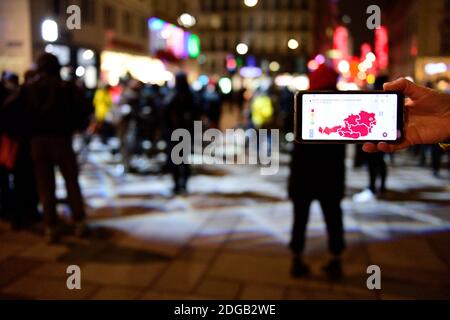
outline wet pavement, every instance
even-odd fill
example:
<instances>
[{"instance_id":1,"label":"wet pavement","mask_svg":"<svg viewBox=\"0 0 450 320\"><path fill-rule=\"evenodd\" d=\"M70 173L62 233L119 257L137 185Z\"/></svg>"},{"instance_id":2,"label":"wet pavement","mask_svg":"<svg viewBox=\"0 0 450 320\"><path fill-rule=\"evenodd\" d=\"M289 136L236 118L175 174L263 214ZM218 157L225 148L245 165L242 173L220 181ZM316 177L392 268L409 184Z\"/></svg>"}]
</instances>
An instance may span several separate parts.
<instances>
[{"instance_id":1,"label":"wet pavement","mask_svg":"<svg viewBox=\"0 0 450 320\"><path fill-rule=\"evenodd\" d=\"M450 197L448 180L433 177L430 170L413 166L416 162L405 153L397 156L395 165L390 167L388 186L389 191L381 200L365 203L353 203L350 196L366 187L368 177L365 169L349 169L347 177L347 196L343 203L348 245L344 258L344 280L330 283L319 269L327 261L325 228L318 203L314 203L308 231L306 262L312 266L312 276L299 280L290 278L290 255L287 247L292 219L292 207L287 198L286 188L288 156L283 155L279 175L261 177L259 168L252 166L199 166L195 168L196 174L189 183L189 195L174 197L171 193L172 182L168 175L120 175L120 168L108 154L99 151L90 153L83 165L81 181L89 213L90 237L83 239L67 236L59 245L47 245L39 233L30 231L12 232L6 224L0 222L0 298L62 299L381 299L450 298ZM66 286L66 267L79 264L82 274L82 290L69 291ZM371 291L366 288L367 266L379 265L382 273L382 290ZM62 203L59 208L63 216L68 216L68 208ZM59 179L59 197L64 198L63 183Z\"/></svg>"}]
</instances>

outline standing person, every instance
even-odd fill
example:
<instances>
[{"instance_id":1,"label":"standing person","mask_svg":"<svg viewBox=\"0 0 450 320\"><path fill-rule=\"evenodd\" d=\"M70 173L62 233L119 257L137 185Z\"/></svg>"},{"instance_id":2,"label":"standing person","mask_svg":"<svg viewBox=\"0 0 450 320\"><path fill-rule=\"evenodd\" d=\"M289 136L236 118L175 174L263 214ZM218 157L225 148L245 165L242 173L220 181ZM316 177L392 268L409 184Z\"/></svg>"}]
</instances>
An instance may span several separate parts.
<instances>
[{"instance_id":1,"label":"standing person","mask_svg":"<svg viewBox=\"0 0 450 320\"><path fill-rule=\"evenodd\" d=\"M341 202L344 196L345 182L345 145L304 145L296 144L293 151L291 163L291 171L289 181L289 195L293 202L294 208L294 222L290 246L293 255L292 274L295 278L309 275L309 268L302 259L306 238L306 229L309 217L310 206L313 200L319 200L325 220L328 236L328 245L331 256L330 262L323 267L323 271L327 273L330 279L337 279L342 276L341 261L341 255L345 248L343 217ZM323 65L310 75L310 90L336 90L337 74L331 69Z\"/></svg>"},{"instance_id":2,"label":"standing person","mask_svg":"<svg viewBox=\"0 0 450 320\"><path fill-rule=\"evenodd\" d=\"M292 111L294 103L294 95L292 91L286 86L281 89L279 101L280 109L280 117L283 129L285 133L294 132L293 111Z\"/></svg>"},{"instance_id":3,"label":"standing person","mask_svg":"<svg viewBox=\"0 0 450 320\"><path fill-rule=\"evenodd\" d=\"M22 131L30 137L31 151L37 185L38 195L44 211L45 234L49 243L55 242L59 236L57 226L58 222L56 204L55 166L59 168L64 178L73 219L75 223L75 233L80 236L86 231L85 222L85 213L81 191L78 181L78 170L76 157L72 147L72 136L76 130L85 129L89 123L89 117L93 107L84 99L83 94L74 84L63 81L60 76L61 67L56 56L44 52L38 59L37 64L37 75L31 83L24 86L12 105L16 105L15 110L22 109L16 115Z\"/></svg>"},{"instance_id":4,"label":"standing person","mask_svg":"<svg viewBox=\"0 0 450 320\"><path fill-rule=\"evenodd\" d=\"M166 108L166 119L169 137L169 143L168 168L173 176L174 184L173 194L179 194L187 191L187 183L191 173L191 169L188 163L175 164L171 158L172 149L176 146L176 142L171 141L171 134L177 129L187 129L192 135L194 126L194 122L198 117L198 110L193 93L190 88L185 73L180 73L176 75L176 81L174 91L168 98L168 102Z\"/></svg>"},{"instance_id":5,"label":"standing person","mask_svg":"<svg viewBox=\"0 0 450 320\"><path fill-rule=\"evenodd\" d=\"M217 84L215 85L211 83L207 86L205 91L203 94L203 99L204 109L203 111L207 119L208 123L208 128L215 128L215 129L219 128L219 124L222 112L222 103L223 103L219 87Z\"/></svg>"},{"instance_id":6,"label":"standing person","mask_svg":"<svg viewBox=\"0 0 450 320\"><path fill-rule=\"evenodd\" d=\"M386 191L386 183L388 172L387 165L385 161L384 153L380 152L368 154L363 155L367 162L369 177L369 185L367 189L353 196L353 200L356 202L365 202L375 200L378 193L384 194ZM374 90L383 90L383 84L388 81L388 76L379 76L376 80L374 86ZM380 185L377 189L377 182L378 178L380 181Z\"/></svg>"},{"instance_id":7,"label":"standing person","mask_svg":"<svg viewBox=\"0 0 450 320\"><path fill-rule=\"evenodd\" d=\"M0 117L4 118L9 123L1 124L17 144L17 150L14 157L14 165L11 167L9 184L11 188L9 196L10 208L10 221L13 229L18 230L29 225L42 220L41 215L38 210L38 198L34 171L30 148L30 140L28 136L23 134L23 130L14 128L19 124L9 118L9 114L20 110L8 110L9 106L17 97L21 90L23 90L23 86L29 85L33 80L35 73L32 69L24 74L25 81L24 85L17 91L8 99ZM24 106L17 105L13 108L20 108Z\"/></svg>"},{"instance_id":8,"label":"standing person","mask_svg":"<svg viewBox=\"0 0 450 320\"><path fill-rule=\"evenodd\" d=\"M5 152L6 144L13 142L7 134L8 133L7 126L8 123L2 107L9 97L10 98L14 93L18 86L18 77L16 77L9 72L3 71L1 76L0 87L0 108L1 112L0 119L0 156ZM11 170L7 166L0 164L0 218L8 220L12 217L12 200ZM15 85L15 80L17 80L17 85Z\"/></svg>"},{"instance_id":9,"label":"standing person","mask_svg":"<svg viewBox=\"0 0 450 320\"><path fill-rule=\"evenodd\" d=\"M93 102L95 109L95 121L96 119L95 128L95 132L100 135L102 143L106 145L110 136L111 129L113 126L108 120L107 118L112 108L113 104L111 95L109 91L110 89L109 85L102 83L95 92Z\"/></svg>"},{"instance_id":10,"label":"standing person","mask_svg":"<svg viewBox=\"0 0 450 320\"><path fill-rule=\"evenodd\" d=\"M118 135L120 142L120 152L122 157L122 161L124 169L124 173L128 173L133 171L131 165L132 157L137 148L137 121L141 104L141 92L143 85L140 81L130 78L127 82L121 95L119 104L121 111L121 118L118 127Z\"/></svg>"},{"instance_id":11,"label":"standing person","mask_svg":"<svg viewBox=\"0 0 450 320\"><path fill-rule=\"evenodd\" d=\"M370 183L369 188L374 195L379 190L381 194L386 192L386 181L388 173L387 167L384 156L384 153L378 152L379 153L367 154L367 157L369 172ZM374 90L383 90L384 83L388 82L388 76L379 76L376 80L374 86ZM380 187L378 190L375 183L379 177L380 179Z\"/></svg>"}]
</instances>

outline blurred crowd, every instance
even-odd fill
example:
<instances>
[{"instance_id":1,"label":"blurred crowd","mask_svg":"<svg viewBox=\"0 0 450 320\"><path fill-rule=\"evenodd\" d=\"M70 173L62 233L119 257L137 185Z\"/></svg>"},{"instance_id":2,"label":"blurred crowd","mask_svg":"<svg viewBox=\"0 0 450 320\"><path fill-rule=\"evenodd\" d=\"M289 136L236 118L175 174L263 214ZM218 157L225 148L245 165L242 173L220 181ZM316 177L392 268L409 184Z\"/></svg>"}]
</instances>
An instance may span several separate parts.
<instances>
[{"instance_id":1,"label":"blurred crowd","mask_svg":"<svg viewBox=\"0 0 450 320\"><path fill-rule=\"evenodd\" d=\"M128 74L122 78L117 86L112 87L101 82L95 90L87 89L79 79L72 81L62 81L60 74L61 67L55 55L44 53L37 59L35 69L26 72L21 83L19 75L6 71L2 73L0 88L0 216L10 221L16 230L44 219L49 239L55 238L52 226L58 223L56 207L58 200L55 195L55 169L58 168L66 183L67 193L77 232L82 234L85 228L84 221L85 214L78 178L79 155L89 152L91 144L98 141L120 161L122 174L139 173L132 158L145 156L149 158L164 153L166 161L159 169L161 173L171 173L174 183L173 194L187 193L187 182L192 170L188 164L174 165L170 158L170 153L175 144L171 140L172 131L183 128L192 132L194 120L202 121L203 129L223 129L221 122L223 113L239 114L230 126L244 128L285 128L286 133L293 130L292 115L293 93L287 89L259 88L252 93L245 89L224 93L216 80L212 79L200 88L193 89L188 82L188 76L181 72L177 74L173 84L167 83L161 86L142 83ZM74 133L83 144L75 152L73 146ZM38 202L42 205L43 216L38 210Z\"/></svg>"},{"instance_id":2,"label":"blurred crowd","mask_svg":"<svg viewBox=\"0 0 450 320\"><path fill-rule=\"evenodd\" d=\"M58 223L55 175L55 167L59 168L67 189L67 199L71 209L74 232L81 236L87 232L82 194L78 179L79 172L77 154L88 152L92 141L97 140L120 159L123 174L138 173L132 159L137 156L152 157L161 153L166 154L166 161L160 170L172 174L174 194L185 194L191 171L189 164L174 164L169 157L174 144L171 139L172 131L182 128L192 131L194 121L201 120L205 129L209 128L226 129L230 126L246 129L281 129L285 150L292 152L291 173L289 181L289 192L294 203L295 219L290 247L295 257L293 267L294 276L309 272L301 260L310 204L315 199L320 201L328 228L330 248L333 258L325 270L336 277L340 272L339 256L345 247L343 232L341 201L345 193L345 165L346 149L344 145L294 145L293 124L294 93L287 87L261 86L254 90L245 89L224 93L214 80L195 90L190 86L186 73L177 74L173 85L166 84L162 86L141 83L128 73L115 88L103 83L94 90L88 90L78 81L63 81L60 76L61 67L56 57L47 53L41 55L36 63L37 69L28 71L20 84L18 75L3 71L0 86L0 216L10 221L14 229L18 229L44 220L46 238L53 243L58 237L57 227ZM366 201L386 192L387 167L384 153L365 154L358 146L353 164L357 167L367 164L370 182L368 188L354 197L354 201ZM336 90L338 74L324 64L308 76L311 90ZM418 159L418 164L425 166L430 152L432 173L439 177L443 152L437 145L416 147L412 151ZM82 147L75 152L72 139L75 133L82 137ZM237 120L231 124L221 124L225 114L237 114ZM381 89L388 77L379 77L373 89Z\"/></svg>"}]
</instances>

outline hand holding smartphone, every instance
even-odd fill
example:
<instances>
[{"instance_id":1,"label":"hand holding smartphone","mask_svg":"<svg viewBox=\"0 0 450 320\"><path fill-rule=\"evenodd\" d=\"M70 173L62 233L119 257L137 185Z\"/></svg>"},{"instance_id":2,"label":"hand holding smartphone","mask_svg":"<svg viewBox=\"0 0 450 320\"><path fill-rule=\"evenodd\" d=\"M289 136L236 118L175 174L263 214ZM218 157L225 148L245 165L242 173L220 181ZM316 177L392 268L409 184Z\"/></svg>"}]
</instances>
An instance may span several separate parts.
<instances>
[{"instance_id":1,"label":"hand holding smartphone","mask_svg":"<svg viewBox=\"0 0 450 320\"><path fill-rule=\"evenodd\" d=\"M403 138L403 122L404 97L401 92L375 91L303 91L297 93L295 99L295 135L297 143L343 143L347 144L371 142L375 143L384 142L393 144L400 143Z\"/></svg>"}]
</instances>

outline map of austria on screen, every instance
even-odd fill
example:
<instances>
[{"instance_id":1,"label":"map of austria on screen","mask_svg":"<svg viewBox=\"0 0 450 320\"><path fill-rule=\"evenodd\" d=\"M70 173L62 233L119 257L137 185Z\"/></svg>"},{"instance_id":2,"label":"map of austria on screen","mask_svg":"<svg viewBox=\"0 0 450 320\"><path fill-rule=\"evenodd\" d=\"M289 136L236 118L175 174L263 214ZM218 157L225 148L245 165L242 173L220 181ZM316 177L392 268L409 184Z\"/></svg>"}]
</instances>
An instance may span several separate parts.
<instances>
[{"instance_id":1,"label":"map of austria on screen","mask_svg":"<svg viewBox=\"0 0 450 320\"><path fill-rule=\"evenodd\" d=\"M397 138L397 98L395 95L383 94L304 94L302 104L302 139L312 141L317 140L370 141L395 141Z\"/></svg>"}]
</instances>

